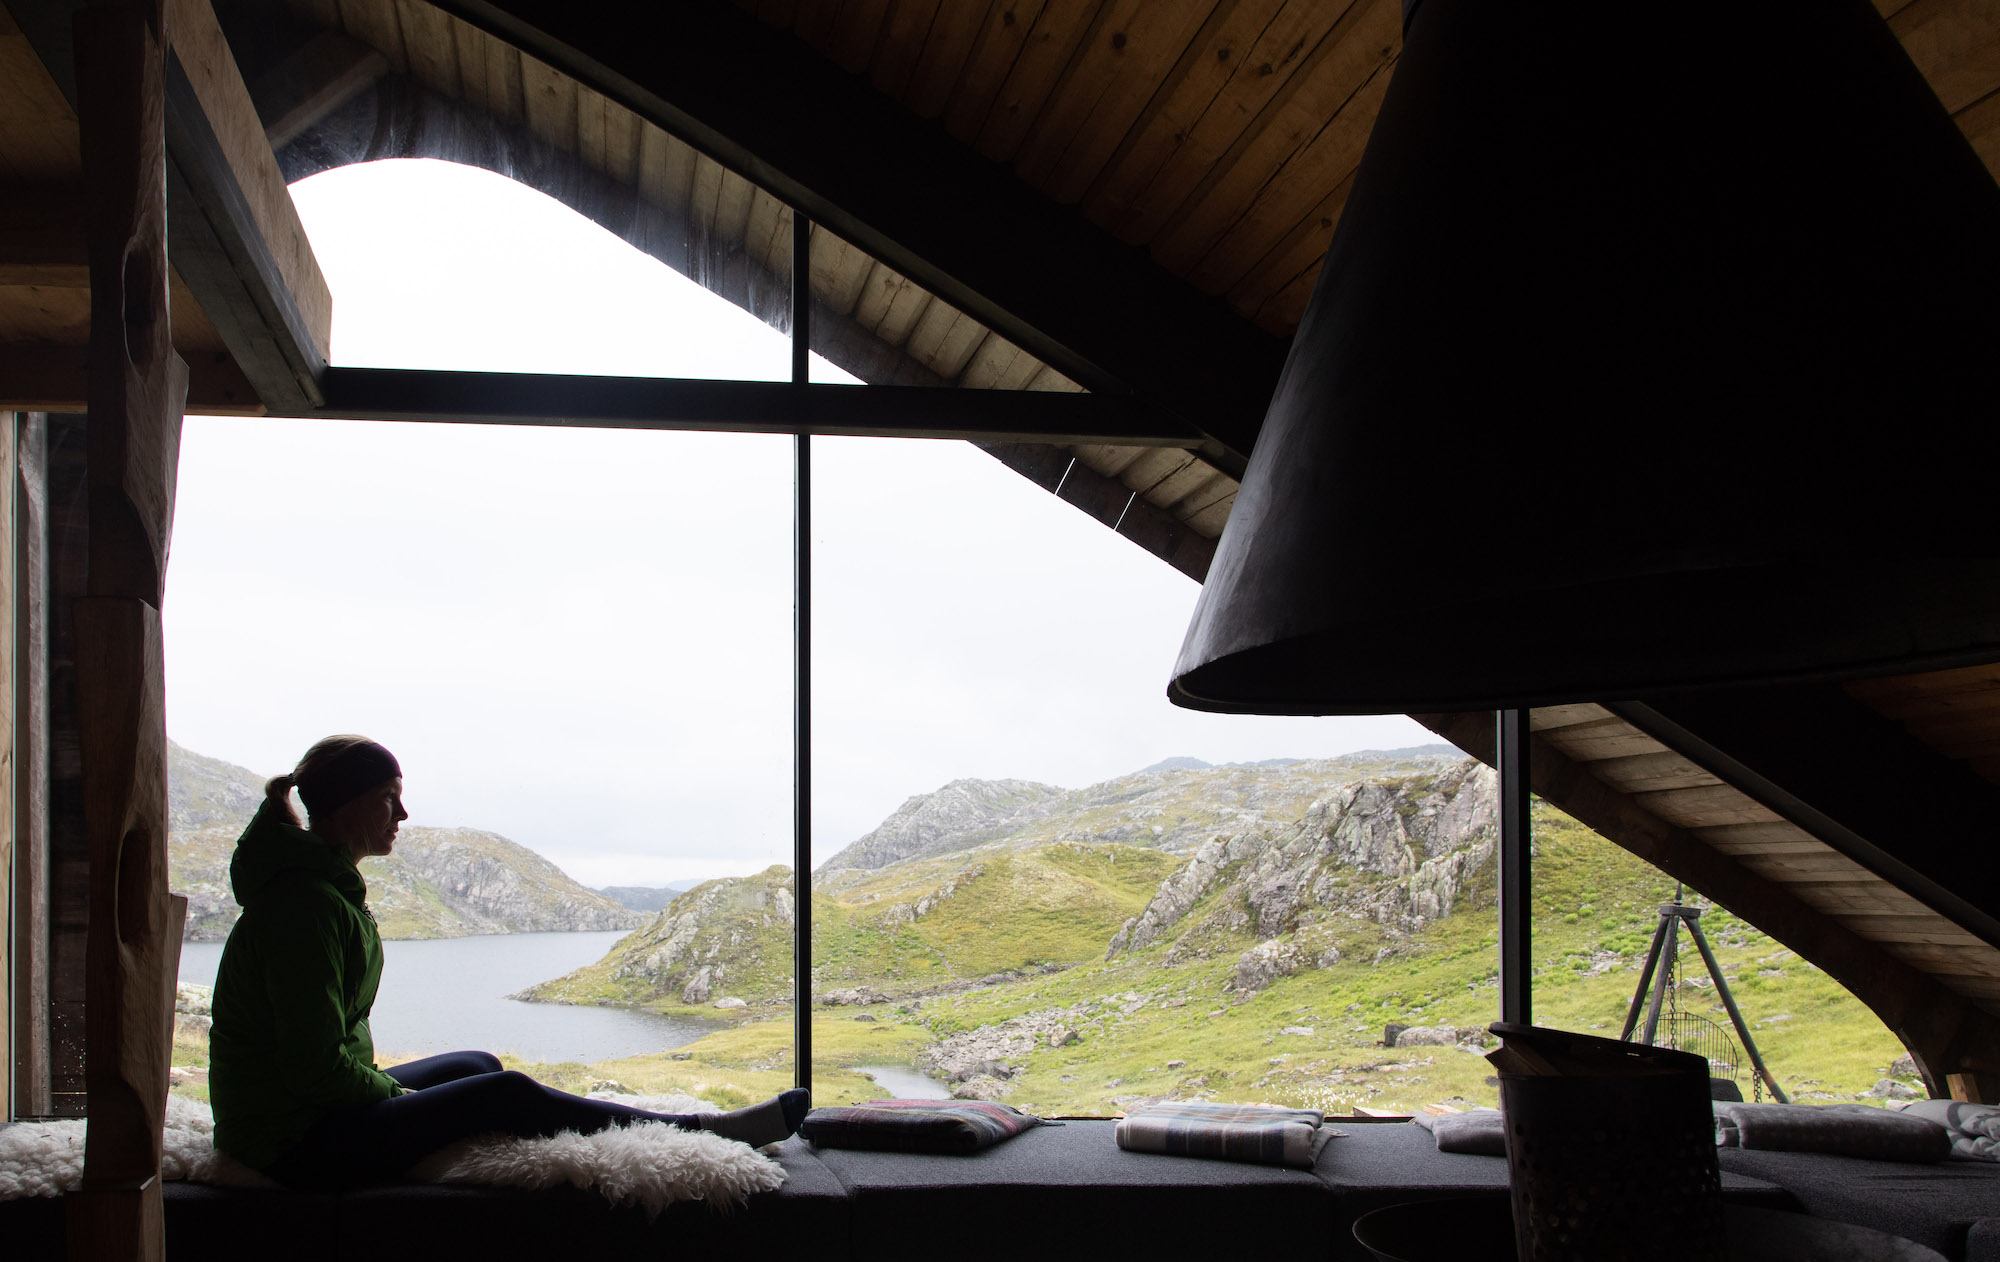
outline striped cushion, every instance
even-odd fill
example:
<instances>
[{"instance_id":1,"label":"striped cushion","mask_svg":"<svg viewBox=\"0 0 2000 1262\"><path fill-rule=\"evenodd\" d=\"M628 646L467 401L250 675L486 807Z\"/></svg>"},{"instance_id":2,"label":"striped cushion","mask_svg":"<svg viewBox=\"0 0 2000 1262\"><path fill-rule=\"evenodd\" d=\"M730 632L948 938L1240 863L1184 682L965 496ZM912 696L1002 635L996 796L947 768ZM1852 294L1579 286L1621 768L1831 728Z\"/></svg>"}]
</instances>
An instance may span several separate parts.
<instances>
[{"instance_id":1,"label":"striped cushion","mask_svg":"<svg viewBox=\"0 0 2000 1262\"><path fill-rule=\"evenodd\" d=\"M981 1101L897 1100L872 1101L861 1105L824 1107L810 1110L799 1133L816 1146L824 1147L946 1154L969 1154L991 1146L1038 1125L1056 1125L1003 1104Z\"/></svg>"}]
</instances>

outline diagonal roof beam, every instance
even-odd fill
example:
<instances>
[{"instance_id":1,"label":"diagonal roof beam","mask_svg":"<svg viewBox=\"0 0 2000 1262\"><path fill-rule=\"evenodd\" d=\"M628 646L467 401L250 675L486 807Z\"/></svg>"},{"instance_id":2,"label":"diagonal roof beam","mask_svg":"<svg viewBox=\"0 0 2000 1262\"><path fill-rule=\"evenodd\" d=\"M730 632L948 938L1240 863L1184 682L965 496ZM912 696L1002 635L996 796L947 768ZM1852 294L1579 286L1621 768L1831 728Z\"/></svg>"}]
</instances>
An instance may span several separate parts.
<instances>
[{"instance_id":1,"label":"diagonal roof beam","mask_svg":"<svg viewBox=\"0 0 2000 1262\"><path fill-rule=\"evenodd\" d=\"M1263 332L1111 236L871 88L787 34L772 31L722 0L686 0L671 7L671 39L634 39L635 32L656 30L662 10L641 0L443 0L439 6L500 37L667 129L929 289L1094 392L1132 392L1176 413L1206 436L1202 454L1240 476L1287 351L1286 341Z\"/></svg>"},{"instance_id":2,"label":"diagonal roof beam","mask_svg":"<svg viewBox=\"0 0 2000 1262\"><path fill-rule=\"evenodd\" d=\"M1744 689L1636 703L1606 703L1619 716L1988 943L2000 946L2000 792L1957 761L1938 753L1832 684L1770 689Z\"/></svg>"},{"instance_id":3,"label":"diagonal roof beam","mask_svg":"<svg viewBox=\"0 0 2000 1262\"><path fill-rule=\"evenodd\" d=\"M2000 1072L2000 1019L1801 900L1794 893L1648 811L1630 796L1607 785L1537 734L1531 738L1530 775L1533 791L1594 831L1719 904L1822 969L1873 1011L1916 1057L1932 1090L1942 1092L1953 1074ZM1410 716L1484 763L1494 762L1494 725L1491 711L1417 714Z\"/></svg>"}]
</instances>

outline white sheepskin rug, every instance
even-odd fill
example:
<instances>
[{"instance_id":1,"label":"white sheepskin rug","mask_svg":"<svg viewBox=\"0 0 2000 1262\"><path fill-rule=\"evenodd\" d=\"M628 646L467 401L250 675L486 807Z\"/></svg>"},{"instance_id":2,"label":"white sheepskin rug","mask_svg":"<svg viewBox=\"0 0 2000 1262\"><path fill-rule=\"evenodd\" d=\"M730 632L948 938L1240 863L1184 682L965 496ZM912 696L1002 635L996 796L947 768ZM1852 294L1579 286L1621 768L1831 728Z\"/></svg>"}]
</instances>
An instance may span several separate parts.
<instances>
[{"instance_id":1,"label":"white sheepskin rug","mask_svg":"<svg viewBox=\"0 0 2000 1262\"><path fill-rule=\"evenodd\" d=\"M489 1136L456 1144L430 1156L407 1174L412 1180L542 1189L566 1184L596 1190L615 1206L637 1206L651 1218L678 1201L701 1200L722 1211L739 1207L751 1194L778 1188L786 1178L784 1168L760 1151L707 1132L683 1131L659 1122L581 1135L570 1131L543 1140ZM87 1123L76 1120L10 1125L0 1129L0 1200L57 1196L80 1185ZM213 1116L206 1104L170 1095L165 1116L163 1178L237 1187L273 1188L277 1184L213 1148ZM645 1097L599 1093L595 1096L655 1112L688 1113L716 1111L713 1105L684 1095Z\"/></svg>"}]
</instances>

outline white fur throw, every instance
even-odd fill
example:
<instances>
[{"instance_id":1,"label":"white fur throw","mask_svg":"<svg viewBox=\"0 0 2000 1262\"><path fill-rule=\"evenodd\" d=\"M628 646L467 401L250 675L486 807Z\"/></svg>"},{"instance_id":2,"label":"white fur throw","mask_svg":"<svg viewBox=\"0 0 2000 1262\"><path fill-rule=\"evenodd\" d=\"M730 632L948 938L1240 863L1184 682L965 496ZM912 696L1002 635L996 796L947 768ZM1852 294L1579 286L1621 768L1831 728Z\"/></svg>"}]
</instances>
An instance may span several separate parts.
<instances>
[{"instance_id":1,"label":"white fur throw","mask_svg":"<svg viewBox=\"0 0 2000 1262\"><path fill-rule=\"evenodd\" d=\"M613 1206L639 1206L650 1219L675 1202L702 1199L721 1211L740 1206L751 1193L776 1189L787 1177L781 1165L746 1145L706 1132L684 1131L656 1122L582 1135L570 1131L544 1140L494 1136L459 1143L432 1155L408 1173L415 1180L539 1189L565 1184L598 1190ZM9 1125L0 1129L0 1200L59 1195L80 1185L87 1123L77 1120ZM207 1104L170 1095L165 1119L163 1177L225 1186L271 1188L276 1184L212 1147L213 1119ZM714 1106L687 1096L645 1097L599 1094L603 1098L660 1113L714 1112Z\"/></svg>"}]
</instances>

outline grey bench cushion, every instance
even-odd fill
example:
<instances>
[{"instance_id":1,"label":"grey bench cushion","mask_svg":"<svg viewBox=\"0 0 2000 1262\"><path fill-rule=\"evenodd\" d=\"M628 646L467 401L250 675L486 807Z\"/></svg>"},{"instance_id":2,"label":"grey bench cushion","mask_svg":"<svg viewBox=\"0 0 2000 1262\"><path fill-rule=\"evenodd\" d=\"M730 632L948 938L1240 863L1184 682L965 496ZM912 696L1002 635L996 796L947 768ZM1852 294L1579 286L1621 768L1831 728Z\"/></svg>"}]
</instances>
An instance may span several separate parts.
<instances>
[{"instance_id":1,"label":"grey bench cushion","mask_svg":"<svg viewBox=\"0 0 2000 1262\"><path fill-rule=\"evenodd\" d=\"M1340 1201L1339 1219L1347 1224L1334 1257L1369 1257L1351 1238L1351 1224L1360 1214L1404 1202L1487 1195L1497 1198L1508 1196L1508 1168L1506 1158L1438 1152L1431 1133L1411 1123L1358 1124L1342 1121L1346 1136L1332 1141L1322 1155L1316 1171ZM1784 1190L1768 1181L1723 1170L1723 1197L1733 1203L1776 1209L1798 1208Z\"/></svg>"},{"instance_id":2,"label":"grey bench cushion","mask_svg":"<svg viewBox=\"0 0 2000 1262\"><path fill-rule=\"evenodd\" d=\"M817 1150L852 1198L854 1240L868 1242L870 1258L1015 1259L1023 1256L1284 1259L1326 1257L1335 1222L1335 1202L1328 1186L1311 1171L1131 1152L1118 1149L1111 1121L1072 1121L1061 1127L1037 1128L975 1155L951 1157L836 1149Z\"/></svg>"},{"instance_id":3,"label":"grey bench cushion","mask_svg":"<svg viewBox=\"0 0 2000 1262\"><path fill-rule=\"evenodd\" d=\"M1724 1171L1757 1177L1787 1189L1806 1213L1876 1229L1924 1244L1956 1262L1968 1257L1970 1227L1979 1220L2000 1218L2000 1164L1957 1161L1918 1164L1886 1162L1825 1154L1723 1148L1718 1152Z\"/></svg>"}]
</instances>

